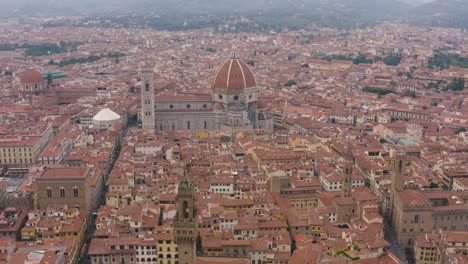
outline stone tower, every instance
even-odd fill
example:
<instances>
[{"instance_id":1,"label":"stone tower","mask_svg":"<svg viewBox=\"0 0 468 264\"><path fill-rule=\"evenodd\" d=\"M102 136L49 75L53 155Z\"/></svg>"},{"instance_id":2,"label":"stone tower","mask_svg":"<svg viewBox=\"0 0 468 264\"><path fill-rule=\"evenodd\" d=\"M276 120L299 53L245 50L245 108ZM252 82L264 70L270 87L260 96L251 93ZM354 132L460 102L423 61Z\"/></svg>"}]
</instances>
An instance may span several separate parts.
<instances>
[{"instance_id":1,"label":"stone tower","mask_svg":"<svg viewBox=\"0 0 468 264\"><path fill-rule=\"evenodd\" d=\"M141 70L142 77L141 94L141 112L142 128L149 129L147 128L154 129L155 127L155 120L154 97L154 86L153 82L154 74L154 70L152 66L146 63Z\"/></svg>"},{"instance_id":2,"label":"stone tower","mask_svg":"<svg viewBox=\"0 0 468 264\"><path fill-rule=\"evenodd\" d=\"M390 199L389 210L391 214L392 226L394 223L394 210L395 200L399 192L403 191L404 187L404 171L406 160L406 153L400 151L396 151L398 152L393 153L393 171L391 188L390 193Z\"/></svg>"},{"instance_id":3,"label":"stone tower","mask_svg":"<svg viewBox=\"0 0 468 264\"><path fill-rule=\"evenodd\" d=\"M406 161L406 154L403 152L397 152L394 154L393 161L393 172L391 189L392 193L395 193L403 190L404 186L404 169Z\"/></svg>"},{"instance_id":4,"label":"stone tower","mask_svg":"<svg viewBox=\"0 0 468 264\"><path fill-rule=\"evenodd\" d=\"M353 161L353 157L352 150L350 142L348 142L347 150L345 158L344 167L344 171L345 173L342 188L342 197L351 197L352 183L352 175Z\"/></svg>"},{"instance_id":5,"label":"stone tower","mask_svg":"<svg viewBox=\"0 0 468 264\"><path fill-rule=\"evenodd\" d=\"M186 178L179 184L178 193L176 197L176 202L178 209L174 222L175 241L178 247L179 259L179 264L191 264L195 263L196 253L196 242L198 235L198 221L197 212L195 206L195 186Z\"/></svg>"}]
</instances>

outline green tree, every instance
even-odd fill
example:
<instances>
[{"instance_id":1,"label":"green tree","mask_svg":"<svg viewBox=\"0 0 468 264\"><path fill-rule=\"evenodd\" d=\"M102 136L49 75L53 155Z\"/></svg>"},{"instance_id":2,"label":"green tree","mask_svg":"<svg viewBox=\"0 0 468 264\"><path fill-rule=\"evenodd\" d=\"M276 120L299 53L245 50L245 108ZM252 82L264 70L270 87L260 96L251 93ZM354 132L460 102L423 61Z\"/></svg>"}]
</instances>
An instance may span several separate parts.
<instances>
[{"instance_id":1,"label":"green tree","mask_svg":"<svg viewBox=\"0 0 468 264\"><path fill-rule=\"evenodd\" d=\"M464 57L459 55L460 54L452 54L440 53L442 52L436 50L436 52L433 57L429 59L428 64L428 68L433 68L448 69L451 65L463 68L468 68L468 57Z\"/></svg>"},{"instance_id":2,"label":"green tree","mask_svg":"<svg viewBox=\"0 0 468 264\"><path fill-rule=\"evenodd\" d=\"M298 83L294 80L290 80L284 84L284 86L289 87L296 85Z\"/></svg>"},{"instance_id":3,"label":"green tree","mask_svg":"<svg viewBox=\"0 0 468 264\"><path fill-rule=\"evenodd\" d=\"M400 64L401 60L401 55L399 54L391 54L384 58L383 59L384 63L389 66L396 66Z\"/></svg>"},{"instance_id":4,"label":"green tree","mask_svg":"<svg viewBox=\"0 0 468 264\"><path fill-rule=\"evenodd\" d=\"M463 127L459 127L461 128L457 128L455 132L457 135L459 134L467 131L467 129Z\"/></svg>"},{"instance_id":5,"label":"green tree","mask_svg":"<svg viewBox=\"0 0 468 264\"><path fill-rule=\"evenodd\" d=\"M369 86L366 86L362 88L362 91L366 92L375 93L379 95L380 96L385 95L390 93L394 93L394 91L387 89L378 88Z\"/></svg>"},{"instance_id":6,"label":"green tree","mask_svg":"<svg viewBox=\"0 0 468 264\"><path fill-rule=\"evenodd\" d=\"M363 54L359 53L359 55L351 61L353 61L353 64L359 64L363 63L368 64L372 64L373 62L373 60L371 59L367 59Z\"/></svg>"},{"instance_id":7,"label":"green tree","mask_svg":"<svg viewBox=\"0 0 468 264\"><path fill-rule=\"evenodd\" d=\"M298 56L294 54L290 54L289 56L288 54L288 59L289 61L294 59Z\"/></svg>"},{"instance_id":8,"label":"green tree","mask_svg":"<svg viewBox=\"0 0 468 264\"><path fill-rule=\"evenodd\" d=\"M454 78L451 83L447 85L447 88L448 90L459 91L463 90L465 86L465 82L464 78Z\"/></svg>"},{"instance_id":9,"label":"green tree","mask_svg":"<svg viewBox=\"0 0 468 264\"><path fill-rule=\"evenodd\" d=\"M403 93L404 96L412 97L413 98L417 98L416 92L411 90L405 90Z\"/></svg>"}]
</instances>

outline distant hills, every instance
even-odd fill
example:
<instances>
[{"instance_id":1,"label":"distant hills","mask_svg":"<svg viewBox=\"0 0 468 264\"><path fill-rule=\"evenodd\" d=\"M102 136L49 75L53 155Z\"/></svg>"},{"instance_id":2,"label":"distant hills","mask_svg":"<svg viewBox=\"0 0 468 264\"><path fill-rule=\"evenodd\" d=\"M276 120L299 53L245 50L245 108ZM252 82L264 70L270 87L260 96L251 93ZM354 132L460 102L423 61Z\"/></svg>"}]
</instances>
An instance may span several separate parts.
<instances>
[{"instance_id":1,"label":"distant hills","mask_svg":"<svg viewBox=\"0 0 468 264\"><path fill-rule=\"evenodd\" d=\"M38 15L78 15L101 14L132 12L151 13L161 15L165 13L206 14L223 14L267 11L272 9L293 10L307 10L311 11L324 9L328 10L335 9L338 11L349 9L353 10L358 9L379 14L385 14L394 12L402 3L396 0L238 0L234 1L230 0L134 0L130 1L126 0L82 0L78 1L72 0L18 0L14 1L0 0L1 9L0 14L5 15L11 14Z\"/></svg>"},{"instance_id":2,"label":"distant hills","mask_svg":"<svg viewBox=\"0 0 468 264\"><path fill-rule=\"evenodd\" d=\"M468 28L468 0L437 0L412 9L410 11L409 20L420 25L440 26L447 27L453 27Z\"/></svg>"},{"instance_id":3,"label":"distant hills","mask_svg":"<svg viewBox=\"0 0 468 264\"><path fill-rule=\"evenodd\" d=\"M343 27L366 26L372 25L375 21L385 19L402 19L421 25L447 26L468 28L468 0L238 0L234 1L230 0L127 0L20 0L14 1L0 0L0 16L111 16L117 14L157 16L168 16L185 17L187 21L198 15L209 15L221 17L243 15L262 23L273 23L292 22L296 28L309 24Z\"/></svg>"},{"instance_id":4,"label":"distant hills","mask_svg":"<svg viewBox=\"0 0 468 264\"><path fill-rule=\"evenodd\" d=\"M417 6L421 5L435 1L436 0L399 0L402 2L410 5Z\"/></svg>"}]
</instances>

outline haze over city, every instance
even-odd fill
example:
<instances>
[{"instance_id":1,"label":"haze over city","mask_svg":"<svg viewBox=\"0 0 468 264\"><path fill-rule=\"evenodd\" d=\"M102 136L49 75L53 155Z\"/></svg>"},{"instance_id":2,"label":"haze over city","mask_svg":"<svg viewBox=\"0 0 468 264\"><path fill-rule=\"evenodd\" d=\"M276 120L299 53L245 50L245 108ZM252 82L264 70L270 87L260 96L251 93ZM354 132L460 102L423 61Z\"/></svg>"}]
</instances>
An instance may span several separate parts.
<instances>
[{"instance_id":1,"label":"haze over city","mask_svg":"<svg viewBox=\"0 0 468 264\"><path fill-rule=\"evenodd\" d=\"M141 0L21 0L0 2L0 263L51 264L307 264L317 263L340 264L468 264L468 30L468 0Z\"/></svg>"}]
</instances>

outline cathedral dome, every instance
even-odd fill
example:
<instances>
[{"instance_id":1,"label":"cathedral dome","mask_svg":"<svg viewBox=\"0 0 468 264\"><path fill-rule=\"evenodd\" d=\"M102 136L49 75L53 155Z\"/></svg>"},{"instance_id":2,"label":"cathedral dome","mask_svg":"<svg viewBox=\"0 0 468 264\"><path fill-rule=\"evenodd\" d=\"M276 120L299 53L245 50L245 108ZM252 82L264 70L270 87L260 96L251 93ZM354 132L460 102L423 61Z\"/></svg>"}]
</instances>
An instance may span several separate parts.
<instances>
[{"instance_id":1,"label":"cathedral dome","mask_svg":"<svg viewBox=\"0 0 468 264\"><path fill-rule=\"evenodd\" d=\"M36 70L32 69L28 70L19 74L18 75L22 84L32 84L41 83L45 80L44 79L40 72Z\"/></svg>"},{"instance_id":2,"label":"cathedral dome","mask_svg":"<svg viewBox=\"0 0 468 264\"><path fill-rule=\"evenodd\" d=\"M253 74L248 66L244 61L240 60L235 52L218 70L214 79L212 89L240 89L251 88L256 87L256 82Z\"/></svg>"}]
</instances>

